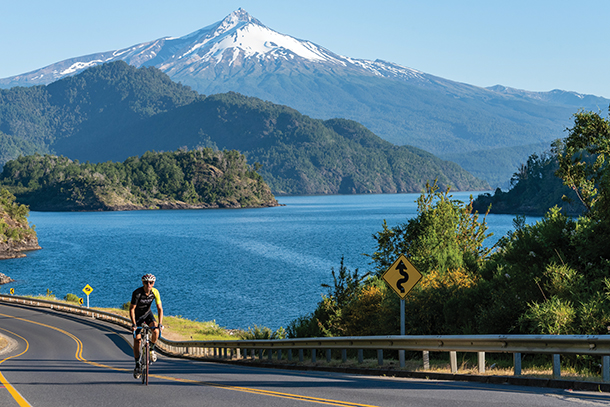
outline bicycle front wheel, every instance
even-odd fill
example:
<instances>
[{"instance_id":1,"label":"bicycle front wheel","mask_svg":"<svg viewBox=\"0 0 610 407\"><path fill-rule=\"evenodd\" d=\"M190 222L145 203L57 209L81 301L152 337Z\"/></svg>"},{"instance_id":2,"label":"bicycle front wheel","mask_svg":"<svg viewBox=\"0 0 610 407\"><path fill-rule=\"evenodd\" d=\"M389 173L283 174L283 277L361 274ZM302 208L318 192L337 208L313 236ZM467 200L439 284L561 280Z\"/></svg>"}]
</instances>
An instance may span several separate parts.
<instances>
[{"instance_id":1,"label":"bicycle front wheel","mask_svg":"<svg viewBox=\"0 0 610 407\"><path fill-rule=\"evenodd\" d=\"M149 371L150 359L149 344L147 341L144 348L144 364L142 374L142 383L148 385L148 379Z\"/></svg>"}]
</instances>

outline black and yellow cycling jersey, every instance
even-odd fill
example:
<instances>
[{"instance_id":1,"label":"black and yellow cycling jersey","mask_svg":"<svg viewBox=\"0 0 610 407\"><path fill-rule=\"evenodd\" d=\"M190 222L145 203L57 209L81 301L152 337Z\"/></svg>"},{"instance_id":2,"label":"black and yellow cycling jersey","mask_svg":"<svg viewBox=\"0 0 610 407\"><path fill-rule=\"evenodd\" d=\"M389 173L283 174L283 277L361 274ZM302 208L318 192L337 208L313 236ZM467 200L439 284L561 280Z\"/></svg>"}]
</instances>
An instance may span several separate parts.
<instances>
[{"instance_id":1,"label":"black and yellow cycling jersey","mask_svg":"<svg viewBox=\"0 0 610 407\"><path fill-rule=\"evenodd\" d=\"M148 316L152 317L152 313L151 309L153 300L155 302L157 307L161 307L161 301L159 291L153 287L148 295L145 292L143 287L139 287L139 288L133 291L132 295L131 304L136 306L135 309L135 316L138 326L144 321L145 323Z\"/></svg>"}]
</instances>

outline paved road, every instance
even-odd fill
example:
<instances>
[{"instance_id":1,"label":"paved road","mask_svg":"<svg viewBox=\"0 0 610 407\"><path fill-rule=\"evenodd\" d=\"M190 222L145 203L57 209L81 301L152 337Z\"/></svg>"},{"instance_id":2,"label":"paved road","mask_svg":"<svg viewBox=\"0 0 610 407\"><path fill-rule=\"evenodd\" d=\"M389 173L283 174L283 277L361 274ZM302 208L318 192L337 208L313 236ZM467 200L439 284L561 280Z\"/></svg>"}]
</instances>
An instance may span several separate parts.
<instances>
[{"instance_id":1,"label":"paved road","mask_svg":"<svg viewBox=\"0 0 610 407\"><path fill-rule=\"evenodd\" d=\"M344 406L538 406L558 407L583 405L592 406L610 406L610 396L605 394L467 383L387 378L375 378L333 373L303 373L270 369L238 366L160 357L152 367L149 387L132 378L133 360L131 349L121 328L94 320L42 310L34 310L18 306L0 305L0 333L14 340L14 346L0 356L0 406L121 406L133 404L151 406L297 406L323 405Z\"/></svg>"}]
</instances>

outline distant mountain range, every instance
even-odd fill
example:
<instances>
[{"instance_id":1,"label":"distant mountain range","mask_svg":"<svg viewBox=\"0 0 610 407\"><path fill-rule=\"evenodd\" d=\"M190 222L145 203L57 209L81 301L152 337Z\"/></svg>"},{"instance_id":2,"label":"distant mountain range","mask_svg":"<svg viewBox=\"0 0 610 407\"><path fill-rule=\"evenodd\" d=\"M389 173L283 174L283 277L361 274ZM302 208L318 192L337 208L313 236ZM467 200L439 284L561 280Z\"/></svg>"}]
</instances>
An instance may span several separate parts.
<instances>
[{"instance_id":1,"label":"distant mountain range","mask_svg":"<svg viewBox=\"0 0 610 407\"><path fill-rule=\"evenodd\" d=\"M564 91L531 92L502 87L481 88L441 78L389 62L358 59L341 56L315 44L273 31L240 8L221 21L179 38L168 37L122 49L83 56L59 62L35 71L0 80L0 87L27 86L46 84L106 62L122 60L136 67L153 66L168 74L170 78L204 94L212 94L233 91L290 106L309 116L322 119L345 118L358 121L384 139L398 145L411 145L458 163L476 176L486 179L494 186L507 183L519 162L524 162L531 153L548 149L551 140L563 137L563 130L570 125L571 115L581 108L598 111L607 109L610 99Z\"/></svg>"},{"instance_id":2,"label":"distant mountain range","mask_svg":"<svg viewBox=\"0 0 610 407\"><path fill-rule=\"evenodd\" d=\"M155 67L135 68L120 60L90 68L77 75L62 79L45 86L15 87L0 91L0 151L4 151L4 160L32 153L54 153L84 162L122 161L149 151L163 151L190 150L205 147L216 149L238 150L245 154L252 169L259 172L275 194L308 194L420 192L428 181L438 179L440 184L460 190L480 190L490 188L487 183L477 179L453 162L444 161L423 150L409 146L396 146L380 138L359 123L344 119L319 120L308 117L291 108L232 92L205 97L174 81ZM14 187L34 188L27 180ZM164 180L164 169L158 169L159 179Z\"/></svg>"}]
</instances>

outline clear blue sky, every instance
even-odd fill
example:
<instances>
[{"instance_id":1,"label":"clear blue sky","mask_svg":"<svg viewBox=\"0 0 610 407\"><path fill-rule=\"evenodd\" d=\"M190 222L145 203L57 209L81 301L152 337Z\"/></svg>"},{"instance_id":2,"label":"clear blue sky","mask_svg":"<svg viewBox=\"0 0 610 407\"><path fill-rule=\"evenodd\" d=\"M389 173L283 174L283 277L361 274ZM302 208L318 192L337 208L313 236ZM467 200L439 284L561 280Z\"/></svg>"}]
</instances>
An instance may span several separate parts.
<instances>
[{"instance_id":1,"label":"clear blue sky","mask_svg":"<svg viewBox=\"0 0 610 407\"><path fill-rule=\"evenodd\" d=\"M0 78L27 72L67 58L122 48L167 36L182 36L218 21L240 6L273 30L313 42L339 54L357 58L386 60L445 78L484 87L498 84L532 91L567 90L610 98L610 0L502 0L375 1L353 0L221 0L119 0L90 1L86 0L0 0Z\"/></svg>"}]
</instances>

